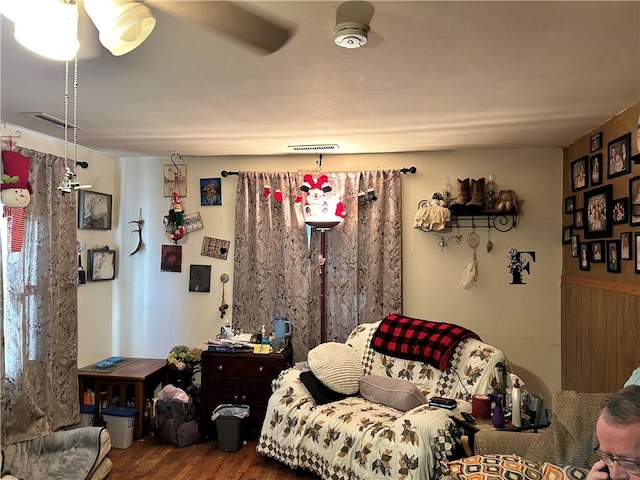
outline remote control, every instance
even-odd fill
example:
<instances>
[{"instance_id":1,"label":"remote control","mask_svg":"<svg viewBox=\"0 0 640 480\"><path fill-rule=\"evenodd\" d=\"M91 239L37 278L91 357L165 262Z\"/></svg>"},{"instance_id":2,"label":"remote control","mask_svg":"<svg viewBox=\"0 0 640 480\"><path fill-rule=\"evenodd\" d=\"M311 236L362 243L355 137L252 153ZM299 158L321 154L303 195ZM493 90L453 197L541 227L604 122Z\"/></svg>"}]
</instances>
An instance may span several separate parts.
<instances>
[{"instance_id":1,"label":"remote control","mask_svg":"<svg viewBox=\"0 0 640 480\"><path fill-rule=\"evenodd\" d=\"M475 418L473 417L471 413L467 412L461 412L461 414L465 421L466 421L469 423L473 423L475 422Z\"/></svg>"}]
</instances>

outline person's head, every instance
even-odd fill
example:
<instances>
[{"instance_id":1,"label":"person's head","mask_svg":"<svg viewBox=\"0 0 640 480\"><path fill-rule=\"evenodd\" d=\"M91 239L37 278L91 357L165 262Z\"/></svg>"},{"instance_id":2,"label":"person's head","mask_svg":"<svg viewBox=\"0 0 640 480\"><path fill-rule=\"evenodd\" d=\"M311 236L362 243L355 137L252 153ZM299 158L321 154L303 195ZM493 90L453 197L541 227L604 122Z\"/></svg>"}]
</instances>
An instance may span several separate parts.
<instances>
[{"instance_id":1,"label":"person's head","mask_svg":"<svg viewBox=\"0 0 640 480\"><path fill-rule=\"evenodd\" d=\"M596 451L608 467L610 478L614 480L640 479L640 385L630 385L617 392L605 401L602 411L596 425L596 429L599 445Z\"/></svg>"}]
</instances>

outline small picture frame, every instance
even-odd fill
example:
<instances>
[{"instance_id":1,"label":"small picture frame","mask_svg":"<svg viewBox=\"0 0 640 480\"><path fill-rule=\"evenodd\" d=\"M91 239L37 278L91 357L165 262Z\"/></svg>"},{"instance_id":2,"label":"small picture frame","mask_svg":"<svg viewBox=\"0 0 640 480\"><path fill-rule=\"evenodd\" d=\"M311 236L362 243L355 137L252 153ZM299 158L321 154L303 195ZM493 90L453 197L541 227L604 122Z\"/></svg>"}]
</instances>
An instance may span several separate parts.
<instances>
[{"instance_id":1,"label":"small picture frame","mask_svg":"<svg viewBox=\"0 0 640 480\"><path fill-rule=\"evenodd\" d=\"M596 151L602 148L603 140L603 132L601 131L602 132L598 132L590 137L590 151L591 153Z\"/></svg>"},{"instance_id":2,"label":"small picture frame","mask_svg":"<svg viewBox=\"0 0 640 480\"><path fill-rule=\"evenodd\" d=\"M579 238L577 235L573 235L572 234L570 244L571 242L571 256L574 257L578 257L578 246Z\"/></svg>"},{"instance_id":3,"label":"small picture frame","mask_svg":"<svg viewBox=\"0 0 640 480\"><path fill-rule=\"evenodd\" d=\"M574 161L571 164L571 171L572 191L577 191L585 189L589 186L588 183L588 177L587 173L589 157L588 156L584 156Z\"/></svg>"},{"instance_id":4,"label":"small picture frame","mask_svg":"<svg viewBox=\"0 0 640 480\"><path fill-rule=\"evenodd\" d=\"M185 232L188 233L205 228L204 227L203 222L201 216L199 212L195 212L184 216L184 222Z\"/></svg>"},{"instance_id":5,"label":"small picture frame","mask_svg":"<svg viewBox=\"0 0 640 480\"><path fill-rule=\"evenodd\" d=\"M640 232L634 232L634 240L635 262L635 266L634 271L636 274L640 274Z\"/></svg>"},{"instance_id":6,"label":"small picture frame","mask_svg":"<svg viewBox=\"0 0 640 480\"><path fill-rule=\"evenodd\" d=\"M573 228L576 229L583 229L584 227L584 209L576 209L573 213Z\"/></svg>"},{"instance_id":7,"label":"small picture frame","mask_svg":"<svg viewBox=\"0 0 640 480\"><path fill-rule=\"evenodd\" d=\"M222 204L221 178L200 178L200 190L201 206L218 206Z\"/></svg>"},{"instance_id":8,"label":"small picture frame","mask_svg":"<svg viewBox=\"0 0 640 480\"><path fill-rule=\"evenodd\" d=\"M88 190L78 190L78 229L111 230L112 214L112 195Z\"/></svg>"},{"instance_id":9,"label":"small picture frame","mask_svg":"<svg viewBox=\"0 0 640 480\"><path fill-rule=\"evenodd\" d=\"M189 290L191 292L195 292L206 293L210 292L211 266L209 265L190 265Z\"/></svg>"},{"instance_id":10,"label":"small picture frame","mask_svg":"<svg viewBox=\"0 0 640 480\"><path fill-rule=\"evenodd\" d=\"M628 231L629 232L622 232L620 235L620 256L621 260L632 260L633 255L632 232Z\"/></svg>"},{"instance_id":11,"label":"small picture frame","mask_svg":"<svg viewBox=\"0 0 640 480\"><path fill-rule=\"evenodd\" d=\"M628 212L629 197L625 197L619 199L613 200L612 207L612 222L615 226L615 224L624 224L628 223L629 219Z\"/></svg>"},{"instance_id":12,"label":"small picture frame","mask_svg":"<svg viewBox=\"0 0 640 480\"><path fill-rule=\"evenodd\" d=\"M608 155L608 173L607 178L609 179L626 174L631 172L631 164L630 160L631 156L631 133L629 132L608 143L608 147L607 151Z\"/></svg>"},{"instance_id":13,"label":"small picture frame","mask_svg":"<svg viewBox=\"0 0 640 480\"><path fill-rule=\"evenodd\" d=\"M571 243L572 229L571 225L567 227L563 227L562 232L562 244L566 245Z\"/></svg>"},{"instance_id":14,"label":"small picture frame","mask_svg":"<svg viewBox=\"0 0 640 480\"><path fill-rule=\"evenodd\" d=\"M590 260L589 243L579 243L579 269L585 271L590 271Z\"/></svg>"},{"instance_id":15,"label":"small picture frame","mask_svg":"<svg viewBox=\"0 0 640 480\"><path fill-rule=\"evenodd\" d=\"M99 281L112 280L115 278L116 258L116 250L106 249L87 249L88 279L91 281Z\"/></svg>"},{"instance_id":16,"label":"small picture frame","mask_svg":"<svg viewBox=\"0 0 640 480\"><path fill-rule=\"evenodd\" d=\"M584 232L585 238L590 239L604 238L612 236L612 198L613 186L611 184L590 190L584 193L584 205L585 225Z\"/></svg>"},{"instance_id":17,"label":"small picture frame","mask_svg":"<svg viewBox=\"0 0 640 480\"><path fill-rule=\"evenodd\" d=\"M604 253L605 248L603 239L598 241L594 241L590 243L590 255L591 263L605 263L605 257Z\"/></svg>"},{"instance_id":18,"label":"small picture frame","mask_svg":"<svg viewBox=\"0 0 640 480\"><path fill-rule=\"evenodd\" d=\"M590 157L590 175L591 185L594 186L602 184L603 180L602 170L603 166L603 157L602 153L599 153Z\"/></svg>"},{"instance_id":19,"label":"small picture frame","mask_svg":"<svg viewBox=\"0 0 640 480\"><path fill-rule=\"evenodd\" d=\"M621 273L620 258L620 240L607 240L606 244L607 258L607 272L614 273Z\"/></svg>"},{"instance_id":20,"label":"small picture frame","mask_svg":"<svg viewBox=\"0 0 640 480\"><path fill-rule=\"evenodd\" d=\"M640 176L636 176L629 180L629 224L632 226L636 226L640 225Z\"/></svg>"},{"instance_id":21,"label":"small picture frame","mask_svg":"<svg viewBox=\"0 0 640 480\"><path fill-rule=\"evenodd\" d=\"M163 166L163 183L164 197L172 197L174 192L177 193L180 198L187 198L187 164L177 164L173 162L174 153L172 156L172 164L167 164Z\"/></svg>"},{"instance_id":22,"label":"small picture frame","mask_svg":"<svg viewBox=\"0 0 640 480\"><path fill-rule=\"evenodd\" d=\"M577 196L574 195L567 197L565 199L565 214L572 214L575 208L575 203L576 197Z\"/></svg>"},{"instance_id":23,"label":"small picture frame","mask_svg":"<svg viewBox=\"0 0 640 480\"><path fill-rule=\"evenodd\" d=\"M161 253L161 257L160 270L163 272L173 272L177 273L181 272L182 256L182 245L168 245L164 244L166 245L162 245Z\"/></svg>"}]
</instances>

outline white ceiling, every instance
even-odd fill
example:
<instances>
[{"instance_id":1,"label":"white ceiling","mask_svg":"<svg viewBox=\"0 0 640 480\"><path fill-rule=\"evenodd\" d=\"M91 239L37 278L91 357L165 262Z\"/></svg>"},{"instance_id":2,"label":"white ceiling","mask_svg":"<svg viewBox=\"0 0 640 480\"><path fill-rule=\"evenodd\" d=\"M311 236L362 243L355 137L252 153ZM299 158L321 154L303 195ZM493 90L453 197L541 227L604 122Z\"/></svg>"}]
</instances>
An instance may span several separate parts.
<instances>
[{"instance_id":1,"label":"white ceiling","mask_svg":"<svg viewBox=\"0 0 640 480\"><path fill-rule=\"evenodd\" d=\"M494 147L563 147L640 99L640 3L636 1L537 2L375 1L369 43L361 49L343 49L334 44L332 31L340 2L328 1L240 2L245 7L275 19L295 31L282 49L268 56L235 41L154 10L158 25L144 45L122 57L112 57L105 49L96 57L79 60L79 77L78 144L120 156L165 155L176 151L183 155L276 155L294 153L288 145L324 143L340 145L336 153L398 152ZM13 40L11 23L3 16L1 27L1 120L61 138L64 130L18 114L37 111L64 118L64 64L46 60L27 51Z\"/></svg>"}]
</instances>

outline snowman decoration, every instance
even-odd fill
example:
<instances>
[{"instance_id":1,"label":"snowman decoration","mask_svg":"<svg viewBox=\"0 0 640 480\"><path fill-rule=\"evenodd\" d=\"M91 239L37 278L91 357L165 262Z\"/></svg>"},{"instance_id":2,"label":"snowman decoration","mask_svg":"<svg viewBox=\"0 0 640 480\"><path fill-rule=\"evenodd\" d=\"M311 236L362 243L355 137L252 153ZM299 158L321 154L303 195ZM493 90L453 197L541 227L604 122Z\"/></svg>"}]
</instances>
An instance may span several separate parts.
<instances>
[{"instance_id":1,"label":"snowman decoration","mask_svg":"<svg viewBox=\"0 0 640 480\"><path fill-rule=\"evenodd\" d=\"M0 202L3 206L3 217L8 218L8 230L10 242L10 252L21 252L24 239L24 225L26 214L26 208L30 203L32 187L28 180L30 165L30 159L20 153L8 150L2 151L2 163L3 167L2 182L0 185Z\"/></svg>"}]
</instances>

